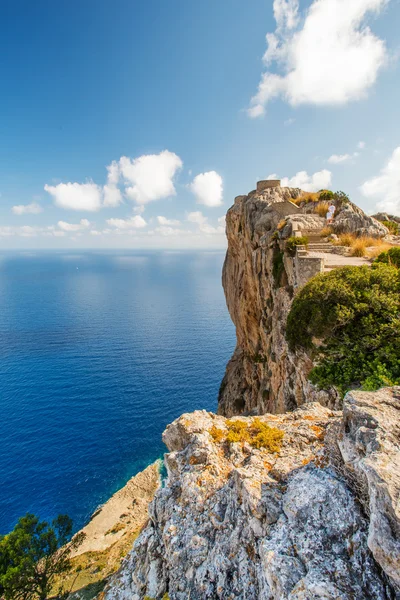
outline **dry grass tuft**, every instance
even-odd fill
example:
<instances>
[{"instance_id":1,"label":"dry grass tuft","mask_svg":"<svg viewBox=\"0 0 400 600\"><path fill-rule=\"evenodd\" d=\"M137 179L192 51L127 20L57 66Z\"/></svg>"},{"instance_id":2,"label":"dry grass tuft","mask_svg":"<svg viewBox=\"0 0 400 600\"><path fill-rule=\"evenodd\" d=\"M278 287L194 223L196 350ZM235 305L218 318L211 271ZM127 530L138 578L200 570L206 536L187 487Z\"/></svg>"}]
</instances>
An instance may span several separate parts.
<instances>
[{"instance_id":1,"label":"dry grass tuft","mask_svg":"<svg viewBox=\"0 0 400 600\"><path fill-rule=\"evenodd\" d=\"M285 227L286 223L286 219L282 219L278 224L277 226L277 230L279 231Z\"/></svg>"},{"instance_id":2,"label":"dry grass tuft","mask_svg":"<svg viewBox=\"0 0 400 600\"><path fill-rule=\"evenodd\" d=\"M329 205L330 205L329 202L323 201L324 202L320 202L315 206L314 211L317 214L322 217L325 217L328 211Z\"/></svg>"},{"instance_id":3,"label":"dry grass tuft","mask_svg":"<svg viewBox=\"0 0 400 600\"><path fill-rule=\"evenodd\" d=\"M270 426L257 418L250 422L234 420L226 420L227 432L224 431L214 426L210 429L210 433L214 440L219 443L225 441L230 444L233 443L242 443L247 442L254 448L264 448L271 453L279 453L284 434L281 430Z\"/></svg>"},{"instance_id":4,"label":"dry grass tuft","mask_svg":"<svg viewBox=\"0 0 400 600\"><path fill-rule=\"evenodd\" d=\"M314 193L309 192L305 193L301 196L301 200L308 203L311 202L318 202L319 198L319 193Z\"/></svg>"},{"instance_id":5,"label":"dry grass tuft","mask_svg":"<svg viewBox=\"0 0 400 600\"><path fill-rule=\"evenodd\" d=\"M339 234L339 239L336 243L335 245L345 246L347 247L351 247L357 238L354 234L349 233Z\"/></svg>"},{"instance_id":6,"label":"dry grass tuft","mask_svg":"<svg viewBox=\"0 0 400 600\"><path fill-rule=\"evenodd\" d=\"M321 231L321 237L327 237L333 233L333 229L329 226L325 226Z\"/></svg>"},{"instance_id":7,"label":"dry grass tuft","mask_svg":"<svg viewBox=\"0 0 400 600\"><path fill-rule=\"evenodd\" d=\"M381 239L376 238L369 236L363 236L357 237L355 234L349 233L339 235L339 240L334 244L351 248L351 255L357 257L362 257L367 255L370 257L375 257L379 255L379 253L385 250L390 246ZM368 248L374 248L374 250L367 251Z\"/></svg>"},{"instance_id":8,"label":"dry grass tuft","mask_svg":"<svg viewBox=\"0 0 400 600\"><path fill-rule=\"evenodd\" d=\"M381 253L390 250L393 246L380 240L376 240L376 241L381 243L379 243L367 249L367 253L368 257L374 259L378 257Z\"/></svg>"}]
</instances>

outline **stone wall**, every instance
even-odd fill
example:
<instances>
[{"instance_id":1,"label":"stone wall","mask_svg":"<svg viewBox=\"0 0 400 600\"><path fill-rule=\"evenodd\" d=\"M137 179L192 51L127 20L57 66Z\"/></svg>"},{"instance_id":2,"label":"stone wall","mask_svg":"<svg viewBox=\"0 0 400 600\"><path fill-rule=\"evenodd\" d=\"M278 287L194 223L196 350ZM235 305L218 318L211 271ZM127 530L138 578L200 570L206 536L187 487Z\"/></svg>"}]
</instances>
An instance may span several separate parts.
<instances>
[{"instance_id":1,"label":"stone wall","mask_svg":"<svg viewBox=\"0 0 400 600\"><path fill-rule=\"evenodd\" d=\"M311 278L323 272L324 268L324 259L317 257L310 257L297 252L295 259L296 287L301 287L305 285Z\"/></svg>"},{"instance_id":2,"label":"stone wall","mask_svg":"<svg viewBox=\"0 0 400 600\"><path fill-rule=\"evenodd\" d=\"M274 188L276 187L280 187L281 182L279 181L281 180L263 180L257 182L257 193L261 193L266 189Z\"/></svg>"}]
</instances>

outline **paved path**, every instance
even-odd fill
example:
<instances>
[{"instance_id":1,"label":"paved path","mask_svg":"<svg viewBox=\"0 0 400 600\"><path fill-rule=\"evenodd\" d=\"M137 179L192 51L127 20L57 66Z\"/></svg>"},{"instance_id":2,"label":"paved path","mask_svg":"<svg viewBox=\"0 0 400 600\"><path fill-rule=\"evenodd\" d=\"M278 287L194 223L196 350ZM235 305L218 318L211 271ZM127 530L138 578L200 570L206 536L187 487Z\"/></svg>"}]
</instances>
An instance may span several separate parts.
<instances>
[{"instance_id":1,"label":"paved path","mask_svg":"<svg viewBox=\"0 0 400 600\"><path fill-rule=\"evenodd\" d=\"M369 259L362 257L353 257L315 251L311 251L307 253L309 257L313 257L324 258L325 270L331 270L332 268L344 266L357 266L370 265L371 263Z\"/></svg>"}]
</instances>

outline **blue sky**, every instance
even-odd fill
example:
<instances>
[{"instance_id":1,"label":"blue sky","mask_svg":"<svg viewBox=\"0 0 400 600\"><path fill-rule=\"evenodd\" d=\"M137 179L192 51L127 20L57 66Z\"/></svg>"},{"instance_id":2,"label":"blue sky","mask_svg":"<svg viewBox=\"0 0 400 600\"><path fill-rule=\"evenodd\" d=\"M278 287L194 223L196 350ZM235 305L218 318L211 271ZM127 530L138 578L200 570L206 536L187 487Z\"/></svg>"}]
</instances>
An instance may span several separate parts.
<instances>
[{"instance_id":1,"label":"blue sky","mask_svg":"<svg viewBox=\"0 0 400 600\"><path fill-rule=\"evenodd\" d=\"M0 8L1 81L0 116L0 248L224 247L223 216L235 196L254 189L256 181L274 174L306 189L342 189L369 213L379 208L400 214L400 129L398 115L400 96L398 24L400 20L400 0L248 0L204 0L200 2L152 0L72 0L68 2L4 0Z\"/></svg>"}]
</instances>

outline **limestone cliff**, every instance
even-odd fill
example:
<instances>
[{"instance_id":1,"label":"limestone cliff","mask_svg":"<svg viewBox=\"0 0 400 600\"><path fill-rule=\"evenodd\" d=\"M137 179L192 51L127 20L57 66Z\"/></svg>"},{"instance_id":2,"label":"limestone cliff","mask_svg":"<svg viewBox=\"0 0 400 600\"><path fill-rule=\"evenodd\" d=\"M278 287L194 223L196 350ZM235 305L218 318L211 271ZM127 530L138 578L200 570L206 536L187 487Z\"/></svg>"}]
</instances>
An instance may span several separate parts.
<instances>
[{"instance_id":1,"label":"limestone cliff","mask_svg":"<svg viewBox=\"0 0 400 600\"><path fill-rule=\"evenodd\" d=\"M218 415L200 411L184 415L168 426L162 437L169 451L164 458L168 476L149 506L149 520L117 573L111 577L98 600L135 600L168 598L172 600L370 600L400 600L400 387L371 392L349 392L342 402L334 389L317 391L306 378L313 365L309 356L302 351L290 352L285 337L286 320L295 293L311 276L347 262L362 264L368 259L349 257L344 248L321 242L321 231L326 223L315 206L302 206L302 190L279 187L278 182L261 182L255 192L237 198L227 217L228 250L222 276L228 306L237 331L237 347L228 367L220 391ZM347 201L338 205L332 230L366 233L374 238L387 234L387 228ZM287 239L307 235L315 249L290 251Z\"/></svg>"},{"instance_id":2,"label":"limestone cliff","mask_svg":"<svg viewBox=\"0 0 400 600\"><path fill-rule=\"evenodd\" d=\"M286 320L297 283L296 278L295 258L281 251L273 237L280 223L285 216L292 214L292 221L308 220L308 227L322 228L323 220L316 215L301 215L298 207L290 202L300 196L302 190L276 187L236 198L235 203L227 213L226 228L228 248L223 271L223 285L230 314L236 327L237 345L226 371L219 394L219 413L228 416L251 412L260 413L280 413L294 409L307 401L318 401L325 405L333 407L337 404L336 392L317 392L306 377L313 365L305 353L290 353L285 338ZM291 233L291 225L285 226L288 230L287 235Z\"/></svg>"},{"instance_id":3,"label":"limestone cliff","mask_svg":"<svg viewBox=\"0 0 400 600\"><path fill-rule=\"evenodd\" d=\"M233 421L202 411L183 416L167 427L163 437L170 451L165 457L168 478L150 506L150 521L139 537L118 574L111 579L104 593L104 600L140 600L146 596L159 599L167 592L172 600L234 599L249 600L314 600L323 598L333 600L379 600L399 598L400 572L399 504L400 482L399 418L400 414L400 388L347 394L343 416L317 403L307 404L286 415L266 415L257 419L253 417L236 417ZM241 443L228 436L231 431L252 431L256 421L284 433L280 448L259 445L251 436Z\"/></svg>"},{"instance_id":4,"label":"limestone cliff","mask_svg":"<svg viewBox=\"0 0 400 600\"><path fill-rule=\"evenodd\" d=\"M245 196L238 196L227 214L226 227L228 246L223 272L223 283L228 309L236 327L237 345L226 371L219 394L219 413L226 416L245 414L281 413L295 408L306 402L315 401L332 408L340 408L340 400L335 390L318 391L307 379L313 365L308 355L303 352L290 353L285 337L286 321L295 292L313 275L343 264L362 264L368 260L341 256L348 249L323 243L321 232L326 224L326 219L315 212L317 205L313 201L301 208L297 205L304 193L298 189L265 186L271 182L260 182L258 189ZM338 204L332 226L333 231L383 236L389 232L384 226L351 203ZM306 235L316 252L295 254L285 251L285 240L292 235ZM331 256L325 267L323 256Z\"/></svg>"}]
</instances>

